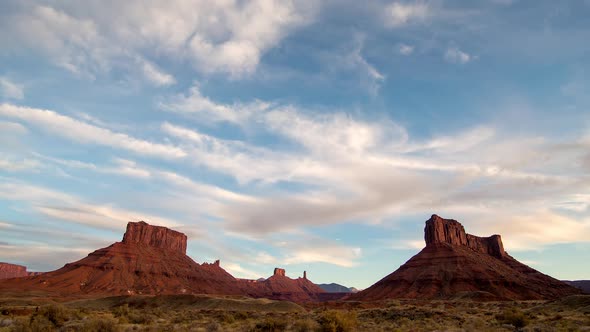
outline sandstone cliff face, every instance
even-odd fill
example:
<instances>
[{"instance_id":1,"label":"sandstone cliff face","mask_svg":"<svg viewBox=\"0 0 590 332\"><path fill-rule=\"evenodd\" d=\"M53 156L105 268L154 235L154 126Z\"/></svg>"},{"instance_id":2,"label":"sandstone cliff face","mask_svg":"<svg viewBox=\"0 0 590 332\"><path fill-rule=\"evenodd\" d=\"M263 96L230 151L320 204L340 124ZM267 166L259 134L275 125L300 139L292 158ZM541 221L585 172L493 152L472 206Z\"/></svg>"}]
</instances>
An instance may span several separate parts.
<instances>
[{"instance_id":1,"label":"sandstone cliff face","mask_svg":"<svg viewBox=\"0 0 590 332\"><path fill-rule=\"evenodd\" d=\"M129 222L125 233L122 242L126 244L135 243L143 244L158 248L179 252L179 253L186 254L187 241L187 237L185 234L160 226L153 226L141 221L139 222Z\"/></svg>"},{"instance_id":2,"label":"sandstone cliff face","mask_svg":"<svg viewBox=\"0 0 590 332\"><path fill-rule=\"evenodd\" d=\"M273 274L275 276L285 276L285 269L279 268L275 268Z\"/></svg>"},{"instance_id":3,"label":"sandstone cliff face","mask_svg":"<svg viewBox=\"0 0 590 332\"><path fill-rule=\"evenodd\" d=\"M14 278L27 276L27 274L26 267L24 266L14 264L6 263L0 263L0 279Z\"/></svg>"},{"instance_id":4,"label":"sandstone cliff face","mask_svg":"<svg viewBox=\"0 0 590 332\"><path fill-rule=\"evenodd\" d=\"M452 219L446 219L442 218L437 215L432 215L430 219L426 221L425 231L425 241L427 246L431 244L440 243L447 243L453 245L468 247L476 251L494 256L500 258L506 255L500 235L493 235L489 237L479 237L466 233L463 226L457 221Z\"/></svg>"}]
</instances>

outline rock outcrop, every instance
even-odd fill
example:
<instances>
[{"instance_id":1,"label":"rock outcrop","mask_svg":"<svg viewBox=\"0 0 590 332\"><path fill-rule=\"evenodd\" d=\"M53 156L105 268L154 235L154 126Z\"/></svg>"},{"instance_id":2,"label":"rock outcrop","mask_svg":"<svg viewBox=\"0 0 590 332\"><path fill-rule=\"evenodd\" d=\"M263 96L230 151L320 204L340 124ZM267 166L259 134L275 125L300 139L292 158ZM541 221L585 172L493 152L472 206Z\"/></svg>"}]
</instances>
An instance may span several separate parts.
<instances>
[{"instance_id":1,"label":"rock outcrop","mask_svg":"<svg viewBox=\"0 0 590 332\"><path fill-rule=\"evenodd\" d=\"M579 293L579 290L551 277L541 273L519 262L504 251L500 235L478 237L466 233L462 225L455 220L442 218L434 214L425 224L425 248L398 269L369 288L351 296L352 300L370 301L394 298L438 299L463 298L486 300L531 300L552 299Z\"/></svg>"},{"instance_id":2,"label":"rock outcrop","mask_svg":"<svg viewBox=\"0 0 590 332\"><path fill-rule=\"evenodd\" d=\"M260 280L255 282L242 281L249 296L267 298L275 300L286 300L296 302L307 302L319 300L321 294L326 292L315 284L306 278L302 278L292 279L286 276L285 269L279 268L275 268L272 276L267 279Z\"/></svg>"},{"instance_id":3,"label":"rock outcrop","mask_svg":"<svg viewBox=\"0 0 590 332\"><path fill-rule=\"evenodd\" d=\"M137 244L146 245L167 250L176 251L183 254L186 254L187 240L187 236L184 234L165 227L150 225L143 221L138 222L129 222L127 225L126 231L123 237L122 243L129 244Z\"/></svg>"},{"instance_id":4,"label":"rock outcrop","mask_svg":"<svg viewBox=\"0 0 590 332\"><path fill-rule=\"evenodd\" d=\"M6 263L1 263L0 261L0 279L6 279L11 278L24 277L28 275L27 270L28 269L24 266L14 264Z\"/></svg>"},{"instance_id":5,"label":"rock outcrop","mask_svg":"<svg viewBox=\"0 0 590 332\"><path fill-rule=\"evenodd\" d=\"M436 215L432 215L430 219L426 221L425 231L425 241L427 245L435 243L447 243L451 245L461 246L465 246L482 253L491 255L499 258L503 257L505 253L500 235L493 235L489 237L479 237L466 233L463 226L455 220L451 219L444 219Z\"/></svg>"},{"instance_id":6,"label":"rock outcrop","mask_svg":"<svg viewBox=\"0 0 590 332\"><path fill-rule=\"evenodd\" d=\"M40 291L72 297L89 294L112 295L141 294L209 294L238 295L245 293L236 279L220 267L219 261L209 264L198 264L185 254L187 236L181 233L164 227L152 226L144 222L129 222L122 242L117 242L105 248L98 249L79 261L67 264L63 268L36 276L14 279L9 282L0 284L0 290Z\"/></svg>"}]
</instances>

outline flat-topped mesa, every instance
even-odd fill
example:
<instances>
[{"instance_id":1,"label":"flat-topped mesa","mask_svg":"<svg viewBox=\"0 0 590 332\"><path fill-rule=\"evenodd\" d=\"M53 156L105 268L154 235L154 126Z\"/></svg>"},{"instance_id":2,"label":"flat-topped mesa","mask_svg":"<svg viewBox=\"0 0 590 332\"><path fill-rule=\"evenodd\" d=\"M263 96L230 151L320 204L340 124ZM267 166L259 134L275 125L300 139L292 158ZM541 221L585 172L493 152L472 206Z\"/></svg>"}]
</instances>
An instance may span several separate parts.
<instances>
[{"instance_id":1,"label":"flat-topped mesa","mask_svg":"<svg viewBox=\"0 0 590 332\"><path fill-rule=\"evenodd\" d=\"M138 243L173 251L180 252L186 255L187 240L187 236L181 232L175 231L165 227L159 226L152 226L143 221L138 222L129 222L125 233L122 242L127 244Z\"/></svg>"},{"instance_id":2,"label":"flat-topped mesa","mask_svg":"<svg viewBox=\"0 0 590 332\"><path fill-rule=\"evenodd\" d=\"M0 262L0 279L3 279L19 277L23 277L28 275L26 267L24 266L13 264Z\"/></svg>"},{"instance_id":3,"label":"flat-topped mesa","mask_svg":"<svg viewBox=\"0 0 590 332\"><path fill-rule=\"evenodd\" d=\"M285 269L279 268L275 268L273 274L273 276L285 276Z\"/></svg>"},{"instance_id":4,"label":"flat-topped mesa","mask_svg":"<svg viewBox=\"0 0 590 332\"><path fill-rule=\"evenodd\" d=\"M493 235L489 237L479 237L466 233L463 226L457 221L452 219L446 219L442 218L437 215L432 215L430 219L426 221L425 232L425 241L427 246L433 243L447 243L453 245L468 247L476 251L488 254L499 258L503 257L505 253L500 235Z\"/></svg>"}]
</instances>

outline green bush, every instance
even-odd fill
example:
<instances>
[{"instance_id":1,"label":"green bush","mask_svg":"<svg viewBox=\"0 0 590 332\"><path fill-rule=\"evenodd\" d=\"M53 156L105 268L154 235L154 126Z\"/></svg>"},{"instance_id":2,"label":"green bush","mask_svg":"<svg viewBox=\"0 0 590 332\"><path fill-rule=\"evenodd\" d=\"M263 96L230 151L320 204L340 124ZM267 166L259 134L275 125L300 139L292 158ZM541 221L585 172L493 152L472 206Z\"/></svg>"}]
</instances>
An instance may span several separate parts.
<instances>
[{"instance_id":1,"label":"green bush","mask_svg":"<svg viewBox=\"0 0 590 332\"><path fill-rule=\"evenodd\" d=\"M70 314L66 308L60 305L48 305L50 306L41 307L36 316L40 316L44 317L56 327L61 327L64 323L70 319Z\"/></svg>"},{"instance_id":2,"label":"green bush","mask_svg":"<svg viewBox=\"0 0 590 332\"><path fill-rule=\"evenodd\" d=\"M528 317L521 310L515 309L506 309L503 313L496 315L496 319L501 323L506 324L510 324L517 328L522 328L528 325L529 321Z\"/></svg>"},{"instance_id":3,"label":"green bush","mask_svg":"<svg viewBox=\"0 0 590 332\"><path fill-rule=\"evenodd\" d=\"M262 332L273 332L284 331L286 328L288 324L286 320L277 318L266 318L264 321L258 322L254 326L251 331Z\"/></svg>"},{"instance_id":4,"label":"green bush","mask_svg":"<svg viewBox=\"0 0 590 332\"><path fill-rule=\"evenodd\" d=\"M128 304L123 304L123 305L116 307L112 310L113 315L116 317L126 317L129 315L130 311Z\"/></svg>"},{"instance_id":5,"label":"green bush","mask_svg":"<svg viewBox=\"0 0 590 332\"><path fill-rule=\"evenodd\" d=\"M304 318L306 319L300 319L294 322L292 326L292 330L296 332L312 332L317 330L319 326L317 322L309 318Z\"/></svg>"},{"instance_id":6,"label":"green bush","mask_svg":"<svg viewBox=\"0 0 590 332\"><path fill-rule=\"evenodd\" d=\"M354 331L358 324L357 316L356 313L351 311L347 312L335 310L330 310L322 313L318 320L322 331L327 332L345 332Z\"/></svg>"}]
</instances>

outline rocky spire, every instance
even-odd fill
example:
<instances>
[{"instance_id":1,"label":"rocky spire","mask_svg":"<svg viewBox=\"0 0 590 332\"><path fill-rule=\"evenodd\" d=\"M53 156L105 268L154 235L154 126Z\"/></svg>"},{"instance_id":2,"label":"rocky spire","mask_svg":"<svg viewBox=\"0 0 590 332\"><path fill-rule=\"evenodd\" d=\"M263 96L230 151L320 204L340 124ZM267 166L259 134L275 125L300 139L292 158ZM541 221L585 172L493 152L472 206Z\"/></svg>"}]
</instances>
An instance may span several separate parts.
<instances>
[{"instance_id":1,"label":"rocky spire","mask_svg":"<svg viewBox=\"0 0 590 332\"><path fill-rule=\"evenodd\" d=\"M437 215L432 215L430 219L426 221L425 231L425 241L427 246L436 243L447 243L452 245L468 247L476 251L488 254L497 257L501 257L505 255L502 242L500 235L493 235L489 237L480 237L472 235L466 233L463 226L457 221L452 219L446 219L442 218Z\"/></svg>"},{"instance_id":2,"label":"rocky spire","mask_svg":"<svg viewBox=\"0 0 590 332\"><path fill-rule=\"evenodd\" d=\"M125 233L122 242L127 244L138 243L168 250L180 252L186 255L187 237L185 234L160 226L152 226L143 221L138 222L129 222Z\"/></svg>"}]
</instances>

